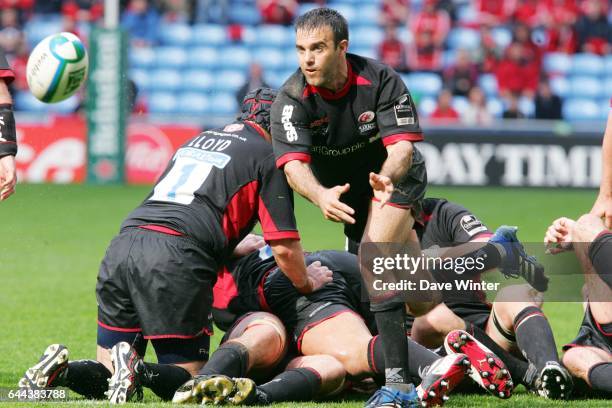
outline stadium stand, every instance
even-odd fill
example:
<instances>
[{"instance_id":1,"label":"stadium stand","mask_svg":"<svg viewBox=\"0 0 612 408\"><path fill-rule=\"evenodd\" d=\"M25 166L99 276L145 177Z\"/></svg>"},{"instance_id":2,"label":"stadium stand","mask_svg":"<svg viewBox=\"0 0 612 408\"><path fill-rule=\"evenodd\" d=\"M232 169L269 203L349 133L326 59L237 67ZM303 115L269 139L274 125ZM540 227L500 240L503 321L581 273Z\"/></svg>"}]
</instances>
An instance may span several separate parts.
<instances>
[{"instance_id":1,"label":"stadium stand","mask_svg":"<svg viewBox=\"0 0 612 408\"><path fill-rule=\"evenodd\" d=\"M164 13L163 8L156 8L161 23L152 44L134 43L129 51L130 76L138 86L140 98L146 101L151 113L198 115L231 111L236 105L235 100L227 97L242 85L250 62L258 62L263 68L266 81L277 88L297 68L294 47L295 35L291 26L263 24L255 0L228 0L227 16L205 20L198 17L198 2L187 19ZM564 101L563 118L569 121L600 120L607 111L612 90L612 55L600 55L582 52L571 54L546 51L546 21L536 22L531 35L542 54L541 72L550 82L552 91ZM458 50L467 50L480 69L477 83L486 94L488 110L498 119L508 103L500 96L495 71L484 72L484 52L494 53L494 63L503 57L508 46L513 43L513 19L521 14L495 17L505 19L505 23L490 29L483 25L482 2L455 0L450 3L453 21L442 54L442 70L453 64ZM385 35L380 13L382 0L332 0L325 5L337 9L346 17L350 25L350 51L377 59L378 47ZM440 72L417 72L408 68L402 77L415 96L422 114L426 116L434 110L436 97L444 85ZM23 40L30 49L45 36L65 29L65 17L60 14L40 14L21 10ZM36 112L45 111L45 106L35 103L23 87L16 90L17 109ZM408 28L411 22L397 26L397 36L409 49L414 43L413 33ZM526 117L534 117L534 103L531 97L520 97L519 108ZM79 34L88 32L94 21L77 21L74 26ZM412 0L407 3L413 16L417 15L424 5L423 1ZM300 2L297 12L301 14L324 2ZM456 95L452 105L461 113L465 100ZM71 103L49 109L61 112L68 111ZM612 18L612 8L608 7L608 23ZM149 0L149 6L155 8L157 1Z\"/></svg>"}]
</instances>

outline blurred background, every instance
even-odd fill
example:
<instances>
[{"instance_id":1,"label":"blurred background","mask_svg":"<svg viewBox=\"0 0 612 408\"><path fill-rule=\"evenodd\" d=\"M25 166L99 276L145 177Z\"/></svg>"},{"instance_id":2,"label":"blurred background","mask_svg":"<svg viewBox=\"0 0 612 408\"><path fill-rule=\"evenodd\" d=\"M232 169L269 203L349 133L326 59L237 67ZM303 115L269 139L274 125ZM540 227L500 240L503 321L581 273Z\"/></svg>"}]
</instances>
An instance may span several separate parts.
<instances>
[{"instance_id":1,"label":"blurred background","mask_svg":"<svg viewBox=\"0 0 612 408\"><path fill-rule=\"evenodd\" d=\"M233 120L240 98L251 88L263 85L279 87L297 67L292 21L307 10L323 5L339 10L350 22L350 52L382 60L399 72L416 101L427 142L423 144L433 184L597 187L599 180L599 147L612 96L612 8L607 0L322 0L318 2L290 0L120 0L119 23L128 36L125 91L129 112L125 142L125 175L109 161L97 160L86 170L88 122L84 120L88 87L61 104L47 105L37 101L28 91L24 70L30 50L45 36L61 31L74 32L88 45L91 32L104 21L104 0L0 0L0 46L6 51L17 76L12 88L18 118L20 142L19 167L21 181L79 182L89 179L98 182L125 180L131 183L153 183L177 145L203 128L218 126ZM89 102L104 93L104 83Z\"/></svg>"}]
</instances>

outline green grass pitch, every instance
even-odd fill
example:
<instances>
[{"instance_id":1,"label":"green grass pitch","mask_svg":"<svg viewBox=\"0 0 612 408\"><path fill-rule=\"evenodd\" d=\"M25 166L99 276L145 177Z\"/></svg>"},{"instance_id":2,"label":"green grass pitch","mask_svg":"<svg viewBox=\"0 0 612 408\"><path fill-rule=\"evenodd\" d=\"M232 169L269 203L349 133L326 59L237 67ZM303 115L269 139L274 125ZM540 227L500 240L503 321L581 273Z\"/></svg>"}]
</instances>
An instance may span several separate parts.
<instances>
[{"instance_id":1,"label":"green grass pitch","mask_svg":"<svg viewBox=\"0 0 612 408\"><path fill-rule=\"evenodd\" d=\"M150 187L20 185L17 194L7 201L0 204L0 324L0 388L13 389L26 368L34 363L48 344L60 342L68 346L72 358L95 358L96 308L94 291L98 266L106 248L126 214L145 197ZM591 190L576 191L487 188L432 188L428 191L430 196L444 197L467 206L493 229L502 224L519 225L519 237L525 242L541 242L546 225L555 218L564 215L574 217L589 210L597 192ZM297 200L297 216L305 249L342 249L343 239L340 225L324 221L318 209L303 200ZM551 402L526 394L521 387L511 400L501 401L488 396L454 395L446 406L453 407L577 406L584 407L612 406L609 400L586 400L567 402ZM552 303L545 305L545 311L551 321L558 346L574 338L582 316L581 305L574 303ZM298 406L361 407L361 399L327 403L287 404L283 406ZM152 406L165 406L152 393L146 393L146 401ZM97 404L79 400L65 406ZM218 332L212 341L215 348L220 336ZM148 358L155 358L149 348Z\"/></svg>"}]
</instances>

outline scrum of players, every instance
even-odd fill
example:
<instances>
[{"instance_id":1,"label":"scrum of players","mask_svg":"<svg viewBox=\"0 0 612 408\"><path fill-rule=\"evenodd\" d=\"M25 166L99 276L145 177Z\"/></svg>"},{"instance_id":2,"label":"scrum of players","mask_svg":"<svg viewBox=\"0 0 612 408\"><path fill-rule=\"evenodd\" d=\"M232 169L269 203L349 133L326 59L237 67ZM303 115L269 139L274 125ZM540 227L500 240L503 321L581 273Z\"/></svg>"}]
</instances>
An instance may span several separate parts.
<instances>
[{"instance_id":1,"label":"scrum of players","mask_svg":"<svg viewBox=\"0 0 612 408\"><path fill-rule=\"evenodd\" d=\"M96 290L98 305L97 355L95 360L70 360L66 346L51 344L18 383L25 390L64 386L85 397L119 403L142 399L144 386L167 402L266 406L276 402L321 400L355 392L369 397L365 407L405 407L442 405L453 391L490 393L495 398L508 399L518 385L545 399L566 399L579 393L611 395L612 391L612 309L610 303L612 233L598 215L555 219L544 237L551 254L574 250L585 275L585 315L577 337L559 357L552 330L542 310L542 294L549 285L543 268L518 240L516 227L501 226L494 232L462 205L438 198L424 198L426 179L422 157L413 143L423 139L410 94L394 72L378 62L347 53L348 39L346 20L335 11L323 8L301 15L296 24L299 68L279 92L260 88L246 95L236 122L201 133L180 147L146 200L127 217L109 247L100 268ZM382 300L363 290L370 277L356 255L364 243L391 242L416 248L415 253L446 259L484 259L484 269L465 270L459 278L478 280L483 273L498 270L507 277L525 279L525 283L504 287L490 303L480 291L430 293L428 300L416 301L385 292ZM347 251L303 252L293 213L292 189L319 206L326 219L345 223ZM422 277L440 282L458 279L454 272L435 268L420 271ZM225 334L218 348L208 356L213 321ZM142 360L149 341L155 349L157 364ZM262 225L262 237L250 233L256 222Z\"/></svg>"}]
</instances>

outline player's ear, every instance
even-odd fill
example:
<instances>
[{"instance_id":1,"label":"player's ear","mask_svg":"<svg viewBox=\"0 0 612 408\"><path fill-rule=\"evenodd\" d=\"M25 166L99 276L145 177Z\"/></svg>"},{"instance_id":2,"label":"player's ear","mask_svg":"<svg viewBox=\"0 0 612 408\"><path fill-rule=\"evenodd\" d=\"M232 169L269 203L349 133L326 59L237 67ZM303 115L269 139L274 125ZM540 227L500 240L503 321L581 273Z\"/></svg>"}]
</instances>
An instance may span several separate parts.
<instances>
[{"instance_id":1,"label":"player's ear","mask_svg":"<svg viewBox=\"0 0 612 408\"><path fill-rule=\"evenodd\" d=\"M337 47L342 53L346 53L348 49L348 41L347 39L343 39L338 43Z\"/></svg>"}]
</instances>

